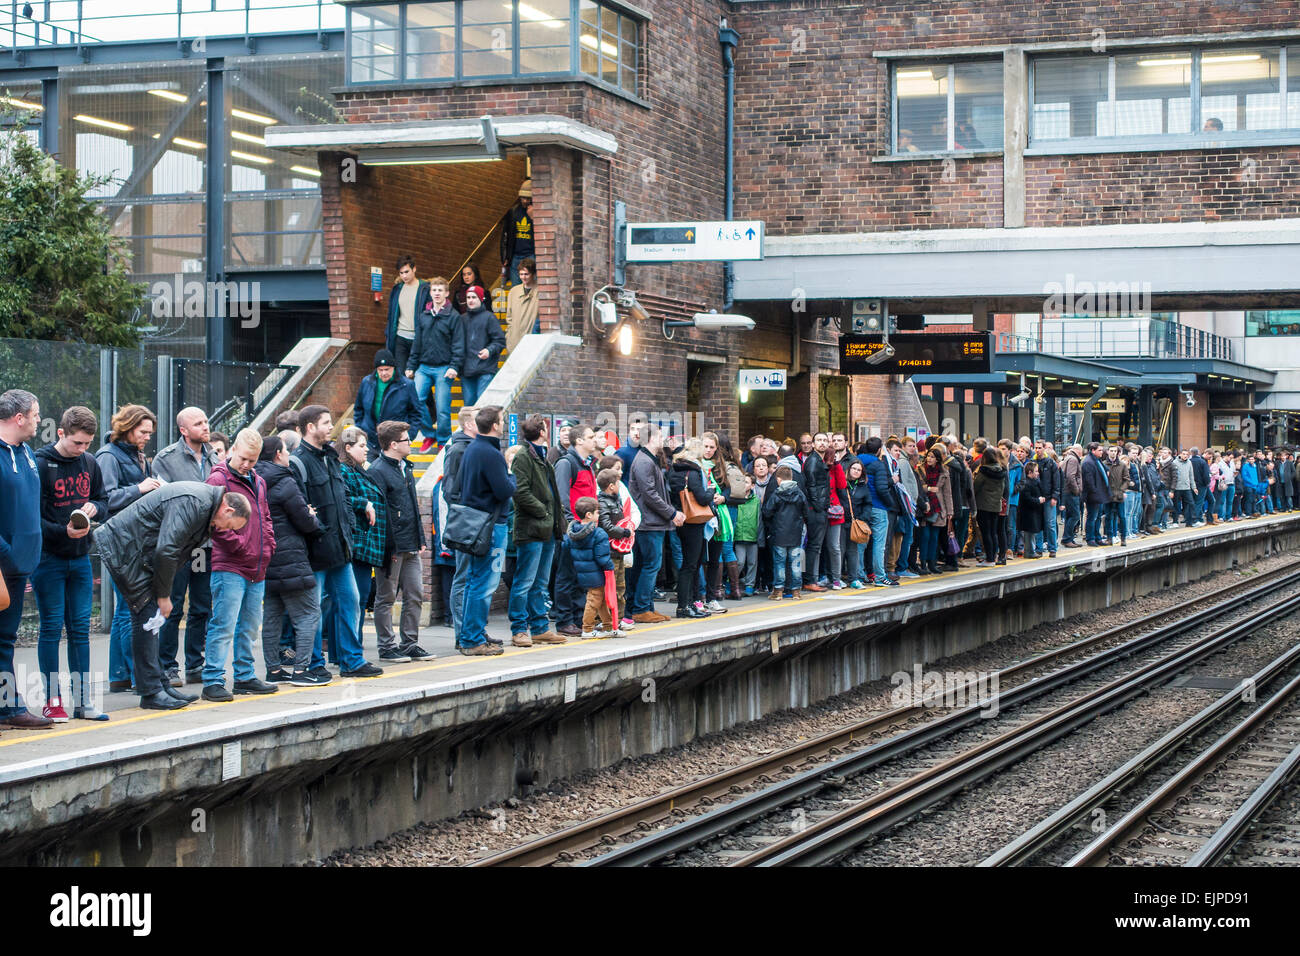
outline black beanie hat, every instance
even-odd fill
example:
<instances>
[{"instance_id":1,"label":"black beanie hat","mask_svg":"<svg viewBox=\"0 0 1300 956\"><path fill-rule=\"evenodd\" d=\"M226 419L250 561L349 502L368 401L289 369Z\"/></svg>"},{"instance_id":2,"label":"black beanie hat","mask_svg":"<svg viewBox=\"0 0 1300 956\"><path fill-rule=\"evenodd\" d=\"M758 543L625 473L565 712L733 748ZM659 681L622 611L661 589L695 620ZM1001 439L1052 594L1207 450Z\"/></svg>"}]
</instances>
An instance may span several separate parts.
<instances>
[{"instance_id":1,"label":"black beanie hat","mask_svg":"<svg viewBox=\"0 0 1300 956\"><path fill-rule=\"evenodd\" d=\"M378 368L382 366L386 366L395 367L396 363L392 352L385 348L377 351L375 355L374 367Z\"/></svg>"}]
</instances>

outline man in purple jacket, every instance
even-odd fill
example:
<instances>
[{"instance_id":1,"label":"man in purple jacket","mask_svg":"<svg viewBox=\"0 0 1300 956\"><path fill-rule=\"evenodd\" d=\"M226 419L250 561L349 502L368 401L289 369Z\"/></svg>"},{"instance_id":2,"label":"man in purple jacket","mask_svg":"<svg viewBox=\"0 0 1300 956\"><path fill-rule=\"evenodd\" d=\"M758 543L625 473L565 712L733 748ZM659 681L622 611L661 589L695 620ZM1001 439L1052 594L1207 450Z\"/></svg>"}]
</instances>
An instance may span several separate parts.
<instances>
[{"instance_id":1,"label":"man in purple jacket","mask_svg":"<svg viewBox=\"0 0 1300 956\"><path fill-rule=\"evenodd\" d=\"M243 429L236 437L225 460L214 467L206 483L223 488L228 492L241 494L249 500L252 516L240 531L222 530L213 531L211 581L212 611L207 633L202 697L210 701L231 701L234 697L225 685L226 662L233 638L237 637L234 665L234 694L269 694L278 691L277 685L260 680L256 675L252 644L261 624L266 572L276 547L265 481L254 469L262 448L262 436L250 429ZM271 638L278 641L278 633Z\"/></svg>"}]
</instances>

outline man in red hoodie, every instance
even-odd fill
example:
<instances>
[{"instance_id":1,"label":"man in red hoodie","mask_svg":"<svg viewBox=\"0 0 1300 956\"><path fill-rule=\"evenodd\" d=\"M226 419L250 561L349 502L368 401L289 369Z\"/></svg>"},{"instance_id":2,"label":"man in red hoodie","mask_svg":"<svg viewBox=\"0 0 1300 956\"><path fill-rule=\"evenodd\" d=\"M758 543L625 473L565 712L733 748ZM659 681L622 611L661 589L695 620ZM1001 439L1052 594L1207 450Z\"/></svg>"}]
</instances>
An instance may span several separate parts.
<instances>
[{"instance_id":1,"label":"man in red hoodie","mask_svg":"<svg viewBox=\"0 0 1300 956\"><path fill-rule=\"evenodd\" d=\"M251 518L239 531L221 530L213 531L211 579L212 612L207 631L202 697L210 701L231 701L234 697L225 685L226 662L233 638L237 637L234 664L234 694L269 694L278 691L277 685L259 680L255 671L253 643L261 624L266 572L276 547L265 481L254 469L262 448L262 436L250 429L243 429L234 439L226 460L213 467L206 483L246 497L250 502Z\"/></svg>"}]
</instances>

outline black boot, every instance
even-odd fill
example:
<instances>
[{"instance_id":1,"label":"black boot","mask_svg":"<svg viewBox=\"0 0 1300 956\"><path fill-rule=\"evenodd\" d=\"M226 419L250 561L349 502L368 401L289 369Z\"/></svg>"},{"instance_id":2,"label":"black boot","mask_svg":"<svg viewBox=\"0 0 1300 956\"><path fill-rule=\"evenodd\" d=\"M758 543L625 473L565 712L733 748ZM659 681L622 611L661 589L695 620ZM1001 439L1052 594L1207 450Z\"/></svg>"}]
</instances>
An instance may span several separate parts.
<instances>
[{"instance_id":1,"label":"black boot","mask_svg":"<svg viewBox=\"0 0 1300 956\"><path fill-rule=\"evenodd\" d=\"M199 700L199 695L190 695L182 693L168 684L164 682L163 690L167 695L179 701L183 701L187 704Z\"/></svg>"},{"instance_id":2,"label":"black boot","mask_svg":"<svg viewBox=\"0 0 1300 956\"><path fill-rule=\"evenodd\" d=\"M186 702L178 699L161 690L150 695L141 696L141 709L168 710L178 710L187 706Z\"/></svg>"}]
</instances>

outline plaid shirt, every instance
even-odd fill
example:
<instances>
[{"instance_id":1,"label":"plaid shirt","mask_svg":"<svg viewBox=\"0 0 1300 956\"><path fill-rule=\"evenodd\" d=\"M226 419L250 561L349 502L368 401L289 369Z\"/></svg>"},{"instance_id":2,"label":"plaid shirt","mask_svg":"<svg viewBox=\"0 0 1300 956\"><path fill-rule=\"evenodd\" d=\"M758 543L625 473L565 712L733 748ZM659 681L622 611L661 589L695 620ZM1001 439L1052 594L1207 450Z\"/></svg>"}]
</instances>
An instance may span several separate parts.
<instances>
[{"instance_id":1,"label":"plaid shirt","mask_svg":"<svg viewBox=\"0 0 1300 956\"><path fill-rule=\"evenodd\" d=\"M378 568L386 565L388 552L387 508L383 495L375 484L365 473L348 463L342 463L341 470L350 505L356 518L352 536L353 559ZM374 504L376 520L374 526L370 525L365 509L367 501Z\"/></svg>"}]
</instances>

